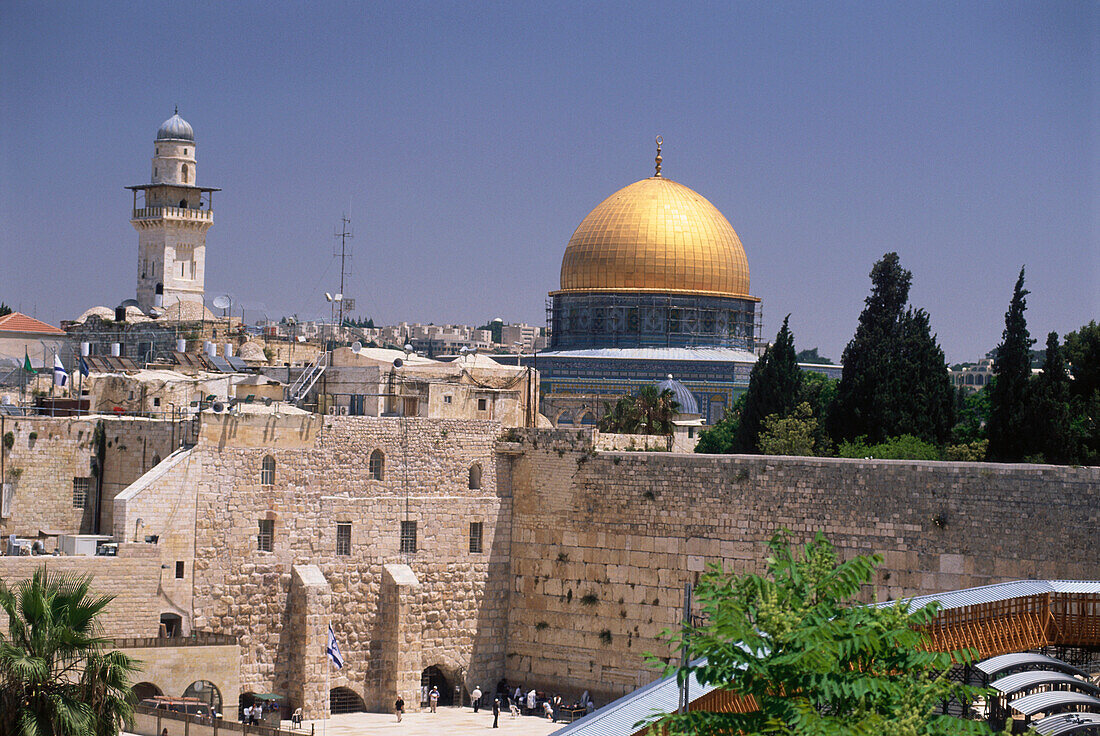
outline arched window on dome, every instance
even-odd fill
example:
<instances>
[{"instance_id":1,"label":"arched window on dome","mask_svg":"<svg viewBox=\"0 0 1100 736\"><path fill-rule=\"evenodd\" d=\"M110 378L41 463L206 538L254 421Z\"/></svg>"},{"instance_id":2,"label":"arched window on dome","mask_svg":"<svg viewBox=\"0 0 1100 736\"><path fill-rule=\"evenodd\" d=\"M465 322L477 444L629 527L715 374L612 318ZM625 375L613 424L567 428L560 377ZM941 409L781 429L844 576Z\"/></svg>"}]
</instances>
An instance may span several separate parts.
<instances>
[{"instance_id":1,"label":"arched window on dome","mask_svg":"<svg viewBox=\"0 0 1100 736\"><path fill-rule=\"evenodd\" d=\"M189 169L187 164L183 164L181 171L182 179L183 183L189 183Z\"/></svg>"},{"instance_id":2,"label":"arched window on dome","mask_svg":"<svg viewBox=\"0 0 1100 736\"><path fill-rule=\"evenodd\" d=\"M573 426L574 422L574 418L571 412L566 410L559 415L557 419L557 425L562 426Z\"/></svg>"},{"instance_id":3,"label":"arched window on dome","mask_svg":"<svg viewBox=\"0 0 1100 736\"><path fill-rule=\"evenodd\" d=\"M480 464L476 463L470 466L468 473L468 488L472 490L477 490L481 488L482 472Z\"/></svg>"},{"instance_id":4,"label":"arched window on dome","mask_svg":"<svg viewBox=\"0 0 1100 736\"><path fill-rule=\"evenodd\" d=\"M596 424L595 414L589 411L582 414L579 420L579 423L584 426L592 426Z\"/></svg>"},{"instance_id":5,"label":"arched window on dome","mask_svg":"<svg viewBox=\"0 0 1100 736\"><path fill-rule=\"evenodd\" d=\"M371 478L375 480L384 480L384 455L380 449L376 449L371 453L369 461L369 470Z\"/></svg>"},{"instance_id":6,"label":"arched window on dome","mask_svg":"<svg viewBox=\"0 0 1100 736\"><path fill-rule=\"evenodd\" d=\"M263 458L261 472L261 485L268 486L274 485L275 481L275 461L272 456L268 455Z\"/></svg>"}]
</instances>

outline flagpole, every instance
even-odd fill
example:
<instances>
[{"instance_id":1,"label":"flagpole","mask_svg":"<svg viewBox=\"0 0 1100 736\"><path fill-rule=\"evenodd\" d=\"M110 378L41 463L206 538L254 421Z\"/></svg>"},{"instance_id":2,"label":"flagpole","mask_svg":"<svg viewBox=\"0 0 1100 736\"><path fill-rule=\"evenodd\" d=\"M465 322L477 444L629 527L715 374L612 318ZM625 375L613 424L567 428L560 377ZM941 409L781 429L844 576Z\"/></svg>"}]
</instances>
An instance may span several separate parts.
<instances>
[{"instance_id":1,"label":"flagpole","mask_svg":"<svg viewBox=\"0 0 1100 736\"><path fill-rule=\"evenodd\" d=\"M323 721L322 736L327 736L327 721L331 715L330 711L331 699L329 684L330 686L330 679L331 657L328 647L326 642L325 657L326 666L325 679L325 685L323 705L324 720ZM331 624L329 629L331 632Z\"/></svg>"}]
</instances>

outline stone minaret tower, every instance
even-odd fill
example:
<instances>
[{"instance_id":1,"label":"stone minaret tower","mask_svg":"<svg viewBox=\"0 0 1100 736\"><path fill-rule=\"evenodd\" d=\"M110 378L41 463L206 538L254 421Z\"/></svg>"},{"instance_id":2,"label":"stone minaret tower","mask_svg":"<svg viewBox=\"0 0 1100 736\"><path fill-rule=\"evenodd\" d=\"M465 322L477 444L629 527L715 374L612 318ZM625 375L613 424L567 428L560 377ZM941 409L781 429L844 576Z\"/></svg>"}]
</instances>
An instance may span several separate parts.
<instances>
[{"instance_id":1,"label":"stone minaret tower","mask_svg":"<svg viewBox=\"0 0 1100 736\"><path fill-rule=\"evenodd\" d=\"M137 297L139 307L148 314L166 311L186 319L189 313L198 319L204 297L205 253L206 231L213 225L212 193L218 189L197 186L194 132L191 126L177 112L157 130L150 184L126 187L134 192L132 224L139 234ZM187 302L199 304L199 308L191 307Z\"/></svg>"}]
</instances>

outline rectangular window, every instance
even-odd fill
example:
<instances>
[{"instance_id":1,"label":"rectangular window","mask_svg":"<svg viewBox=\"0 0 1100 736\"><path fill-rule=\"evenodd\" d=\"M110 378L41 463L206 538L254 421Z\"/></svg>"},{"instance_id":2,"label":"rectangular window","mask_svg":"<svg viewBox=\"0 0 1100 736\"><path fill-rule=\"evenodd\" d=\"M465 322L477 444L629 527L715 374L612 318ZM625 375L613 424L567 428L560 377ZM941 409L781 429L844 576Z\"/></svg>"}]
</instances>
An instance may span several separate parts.
<instances>
[{"instance_id":1,"label":"rectangular window","mask_svg":"<svg viewBox=\"0 0 1100 736\"><path fill-rule=\"evenodd\" d=\"M351 523L338 523L336 529L336 554L346 556L351 555Z\"/></svg>"},{"instance_id":2,"label":"rectangular window","mask_svg":"<svg viewBox=\"0 0 1100 736\"><path fill-rule=\"evenodd\" d=\"M452 403L452 396L448 394L447 394L443 396L443 400L445 404L449 404Z\"/></svg>"},{"instance_id":3,"label":"rectangular window","mask_svg":"<svg viewBox=\"0 0 1100 736\"><path fill-rule=\"evenodd\" d=\"M274 520L259 520L259 531L257 539L259 551L269 552L273 551L274 525Z\"/></svg>"},{"instance_id":4,"label":"rectangular window","mask_svg":"<svg viewBox=\"0 0 1100 736\"><path fill-rule=\"evenodd\" d=\"M483 549L483 522L470 522L469 545L469 553L482 553Z\"/></svg>"},{"instance_id":5,"label":"rectangular window","mask_svg":"<svg viewBox=\"0 0 1100 736\"><path fill-rule=\"evenodd\" d=\"M400 550L403 553L415 553L417 550L417 521L401 521Z\"/></svg>"},{"instance_id":6,"label":"rectangular window","mask_svg":"<svg viewBox=\"0 0 1100 736\"><path fill-rule=\"evenodd\" d=\"M73 493L72 500L73 508L77 508L82 509L86 507L91 486L91 477L73 477Z\"/></svg>"},{"instance_id":7,"label":"rectangular window","mask_svg":"<svg viewBox=\"0 0 1100 736\"><path fill-rule=\"evenodd\" d=\"M483 398L478 398L478 411L487 411L487 399Z\"/></svg>"},{"instance_id":8,"label":"rectangular window","mask_svg":"<svg viewBox=\"0 0 1100 736\"><path fill-rule=\"evenodd\" d=\"M176 561L175 566L175 575L176 579L184 579L184 573L185 565L184 561Z\"/></svg>"}]
</instances>

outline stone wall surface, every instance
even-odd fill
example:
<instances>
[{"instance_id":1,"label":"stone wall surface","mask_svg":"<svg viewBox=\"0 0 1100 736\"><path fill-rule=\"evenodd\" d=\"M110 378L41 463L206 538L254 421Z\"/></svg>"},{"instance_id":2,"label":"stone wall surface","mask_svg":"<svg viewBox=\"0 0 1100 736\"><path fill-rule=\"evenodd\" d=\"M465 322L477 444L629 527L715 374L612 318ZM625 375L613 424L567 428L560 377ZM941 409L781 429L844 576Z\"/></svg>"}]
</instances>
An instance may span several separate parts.
<instances>
[{"instance_id":1,"label":"stone wall surface","mask_svg":"<svg viewBox=\"0 0 1100 736\"><path fill-rule=\"evenodd\" d=\"M591 430L529 433L514 467L514 507L511 555L513 584L506 669L509 680L552 690L589 689L608 699L656 678L643 661L643 652L669 653L658 633L680 620L684 582L694 582L708 563L720 563L736 571L761 571L765 540L779 527L789 528L798 543L822 530L843 556L879 552L886 557L875 582L880 599L950 590L1022 578L1100 579L1100 468L749 456L727 456L593 451Z\"/></svg>"},{"instance_id":2,"label":"stone wall surface","mask_svg":"<svg viewBox=\"0 0 1100 736\"><path fill-rule=\"evenodd\" d=\"M167 697L182 697L187 688L200 679L213 683L221 697L223 714L226 720L234 720L240 693L239 680L239 646L231 644L202 646L118 646L123 653L140 662L141 671L132 678L134 683L149 683L154 685Z\"/></svg>"},{"instance_id":3,"label":"stone wall surface","mask_svg":"<svg viewBox=\"0 0 1100 736\"><path fill-rule=\"evenodd\" d=\"M114 497L153 465L158 458L166 457L179 439L180 428L167 420L92 415L86 418L4 417L0 436L11 431L14 445L3 456L3 479L12 484L14 490L9 518L0 518L0 535L14 534L33 538L42 530L53 530L71 534L95 532L96 503L100 509L100 531L111 534ZM97 453L93 440L96 427L101 421L105 432L105 451L102 490L98 496L93 470L93 459ZM90 478L87 504L82 507L74 507L73 478Z\"/></svg>"},{"instance_id":4,"label":"stone wall surface","mask_svg":"<svg viewBox=\"0 0 1100 736\"><path fill-rule=\"evenodd\" d=\"M92 576L91 591L93 595L111 595L116 596L106 607L101 618L104 637L153 637L159 634L160 603L156 592L161 571L159 559L145 550L123 547L117 557L85 557L81 556L41 557L0 557L0 579L8 586L29 578L38 570L44 567L51 575L67 573ZM0 617L0 626L7 628L7 617Z\"/></svg>"}]
</instances>

